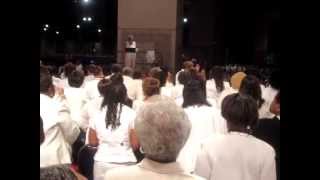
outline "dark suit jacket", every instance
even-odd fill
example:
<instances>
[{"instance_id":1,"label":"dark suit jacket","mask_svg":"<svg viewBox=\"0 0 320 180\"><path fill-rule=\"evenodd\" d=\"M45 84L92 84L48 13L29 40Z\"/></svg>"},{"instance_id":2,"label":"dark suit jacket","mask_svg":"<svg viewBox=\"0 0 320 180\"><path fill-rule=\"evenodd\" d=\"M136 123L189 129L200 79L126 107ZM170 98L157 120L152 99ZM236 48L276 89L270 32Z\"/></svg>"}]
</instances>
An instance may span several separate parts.
<instances>
[{"instance_id":1,"label":"dark suit jacket","mask_svg":"<svg viewBox=\"0 0 320 180\"><path fill-rule=\"evenodd\" d=\"M276 117L272 118L274 119L260 119L257 126L253 131L253 135L258 138L266 142L271 145L274 149L276 154L276 163L277 175L277 179L280 180L280 120Z\"/></svg>"}]
</instances>

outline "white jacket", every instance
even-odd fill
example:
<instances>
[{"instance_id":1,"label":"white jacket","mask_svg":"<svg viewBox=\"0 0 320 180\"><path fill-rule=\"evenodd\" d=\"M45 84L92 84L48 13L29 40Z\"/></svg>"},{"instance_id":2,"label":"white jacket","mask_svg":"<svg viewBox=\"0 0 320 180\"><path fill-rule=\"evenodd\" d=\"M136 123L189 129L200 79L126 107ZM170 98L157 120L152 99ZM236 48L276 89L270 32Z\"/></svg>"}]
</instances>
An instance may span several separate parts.
<instances>
[{"instance_id":1,"label":"white jacket","mask_svg":"<svg viewBox=\"0 0 320 180\"><path fill-rule=\"evenodd\" d=\"M71 164L71 146L77 138L80 132L80 130L78 126L75 122L71 120L70 116L70 112L66 105L46 95L40 94L40 115L43 121L43 127L45 136L45 140L40 146L40 167L45 167L53 165L64 164Z\"/></svg>"}]
</instances>

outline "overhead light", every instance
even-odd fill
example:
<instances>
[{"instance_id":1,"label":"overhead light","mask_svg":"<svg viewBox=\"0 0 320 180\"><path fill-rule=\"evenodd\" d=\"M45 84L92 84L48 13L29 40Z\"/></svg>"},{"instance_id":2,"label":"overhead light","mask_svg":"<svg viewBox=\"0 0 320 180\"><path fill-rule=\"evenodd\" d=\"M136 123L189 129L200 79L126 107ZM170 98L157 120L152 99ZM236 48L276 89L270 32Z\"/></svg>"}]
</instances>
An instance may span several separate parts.
<instances>
[{"instance_id":1,"label":"overhead light","mask_svg":"<svg viewBox=\"0 0 320 180\"><path fill-rule=\"evenodd\" d=\"M43 28L44 31L47 31L47 28Z\"/></svg>"},{"instance_id":2,"label":"overhead light","mask_svg":"<svg viewBox=\"0 0 320 180\"><path fill-rule=\"evenodd\" d=\"M92 21L92 18L90 17L88 17L88 21Z\"/></svg>"},{"instance_id":3,"label":"overhead light","mask_svg":"<svg viewBox=\"0 0 320 180\"><path fill-rule=\"evenodd\" d=\"M47 24L45 24L45 28L49 28L49 25Z\"/></svg>"},{"instance_id":4,"label":"overhead light","mask_svg":"<svg viewBox=\"0 0 320 180\"><path fill-rule=\"evenodd\" d=\"M59 35L59 31L56 31L56 34Z\"/></svg>"},{"instance_id":5,"label":"overhead light","mask_svg":"<svg viewBox=\"0 0 320 180\"><path fill-rule=\"evenodd\" d=\"M87 3L91 1L89 0L83 0L83 2Z\"/></svg>"},{"instance_id":6,"label":"overhead light","mask_svg":"<svg viewBox=\"0 0 320 180\"><path fill-rule=\"evenodd\" d=\"M186 23L188 22L188 18L183 18L183 22Z\"/></svg>"},{"instance_id":7,"label":"overhead light","mask_svg":"<svg viewBox=\"0 0 320 180\"><path fill-rule=\"evenodd\" d=\"M82 18L83 21L87 21L87 18L85 17Z\"/></svg>"},{"instance_id":8,"label":"overhead light","mask_svg":"<svg viewBox=\"0 0 320 180\"><path fill-rule=\"evenodd\" d=\"M99 33L103 31L99 28L98 31Z\"/></svg>"},{"instance_id":9,"label":"overhead light","mask_svg":"<svg viewBox=\"0 0 320 180\"><path fill-rule=\"evenodd\" d=\"M77 27L75 28L80 29L80 25L79 24L75 26Z\"/></svg>"}]
</instances>

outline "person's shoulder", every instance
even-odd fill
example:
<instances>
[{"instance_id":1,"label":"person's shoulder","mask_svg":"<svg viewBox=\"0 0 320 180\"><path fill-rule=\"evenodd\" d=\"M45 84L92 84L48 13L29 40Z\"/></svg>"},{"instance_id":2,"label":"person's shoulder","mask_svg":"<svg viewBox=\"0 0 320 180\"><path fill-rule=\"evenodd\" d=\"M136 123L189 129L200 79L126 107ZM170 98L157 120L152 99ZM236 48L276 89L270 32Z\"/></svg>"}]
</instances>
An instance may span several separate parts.
<instances>
[{"instance_id":1,"label":"person's shoulder","mask_svg":"<svg viewBox=\"0 0 320 180\"><path fill-rule=\"evenodd\" d=\"M214 133L212 134L202 141L202 145L204 149L211 149L212 147L216 147L219 143L223 142L226 137L226 135L221 133Z\"/></svg>"},{"instance_id":2,"label":"person's shoulder","mask_svg":"<svg viewBox=\"0 0 320 180\"><path fill-rule=\"evenodd\" d=\"M130 166L114 168L106 172L104 178L106 180L110 179L119 180L126 180L131 177L132 177L137 173L140 171L138 166L137 165L133 165L131 166Z\"/></svg>"},{"instance_id":3,"label":"person's shoulder","mask_svg":"<svg viewBox=\"0 0 320 180\"><path fill-rule=\"evenodd\" d=\"M253 136L252 135L253 140L257 147L259 147L259 150L263 151L263 154L270 154L274 155L275 154L275 150L274 149L271 145L264 141Z\"/></svg>"}]
</instances>

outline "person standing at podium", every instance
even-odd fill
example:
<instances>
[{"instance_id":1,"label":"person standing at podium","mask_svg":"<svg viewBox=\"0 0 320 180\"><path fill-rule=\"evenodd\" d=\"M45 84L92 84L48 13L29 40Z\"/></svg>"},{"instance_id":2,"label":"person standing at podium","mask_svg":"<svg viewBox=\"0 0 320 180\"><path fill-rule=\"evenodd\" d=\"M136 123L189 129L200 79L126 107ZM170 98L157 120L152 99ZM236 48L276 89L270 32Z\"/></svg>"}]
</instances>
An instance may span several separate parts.
<instances>
[{"instance_id":1,"label":"person standing at podium","mask_svg":"<svg viewBox=\"0 0 320 180\"><path fill-rule=\"evenodd\" d=\"M134 37L133 35L129 35L128 38L127 42L126 40L125 57L125 63L124 61L125 67L130 67L134 69L135 68L136 58L136 42L134 41Z\"/></svg>"}]
</instances>

